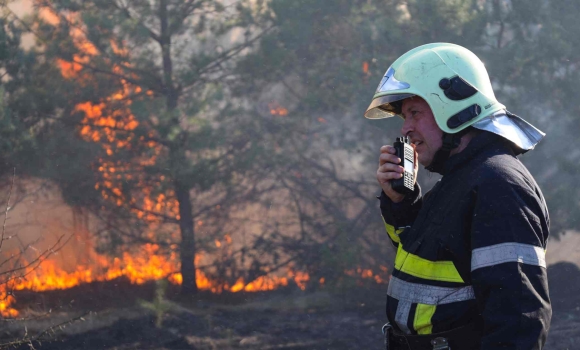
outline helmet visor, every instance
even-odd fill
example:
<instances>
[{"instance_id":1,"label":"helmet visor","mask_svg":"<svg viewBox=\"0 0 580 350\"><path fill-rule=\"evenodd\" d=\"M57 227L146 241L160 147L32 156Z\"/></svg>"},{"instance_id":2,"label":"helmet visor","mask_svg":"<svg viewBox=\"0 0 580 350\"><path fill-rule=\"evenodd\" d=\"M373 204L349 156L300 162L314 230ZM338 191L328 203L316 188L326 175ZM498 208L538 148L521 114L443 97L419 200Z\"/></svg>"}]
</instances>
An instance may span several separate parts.
<instances>
[{"instance_id":1,"label":"helmet visor","mask_svg":"<svg viewBox=\"0 0 580 350\"><path fill-rule=\"evenodd\" d=\"M395 90L400 90L407 89L411 86L408 83L399 81L395 77L395 71L391 66L386 72L378 86L376 92L375 90L375 95L379 93Z\"/></svg>"},{"instance_id":2,"label":"helmet visor","mask_svg":"<svg viewBox=\"0 0 580 350\"><path fill-rule=\"evenodd\" d=\"M401 113L401 103L400 101L406 98L414 96L413 94L397 93L396 90L404 90L410 88L410 84L405 82L400 81L395 78L395 68L389 67L378 86L375 95L382 94L383 96L374 98L364 115L367 119L380 119L394 116ZM393 91L393 94L386 94L390 91Z\"/></svg>"},{"instance_id":3,"label":"helmet visor","mask_svg":"<svg viewBox=\"0 0 580 350\"><path fill-rule=\"evenodd\" d=\"M405 94L397 94L382 96L375 98L371 103L364 114L365 118L372 119L381 119L395 116L401 114L402 100L416 95L407 93Z\"/></svg>"}]
</instances>

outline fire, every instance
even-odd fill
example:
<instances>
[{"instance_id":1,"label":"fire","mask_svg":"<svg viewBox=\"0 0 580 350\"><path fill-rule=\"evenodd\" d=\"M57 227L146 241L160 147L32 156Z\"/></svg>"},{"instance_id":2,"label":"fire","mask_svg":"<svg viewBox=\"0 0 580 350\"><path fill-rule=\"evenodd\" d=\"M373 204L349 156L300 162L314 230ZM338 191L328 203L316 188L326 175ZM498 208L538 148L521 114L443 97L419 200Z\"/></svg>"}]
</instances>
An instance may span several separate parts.
<instances>
[{"instance_id":1,"label":"fire","mask_svg":"<svg viewBox=\"0 0 580 350\"><path fill-rule=\"evenodd\" d=\"M68 289L85 283L109 281L122 277L126 278L133 284L141 285L147 282L167 278L172 284L181 284L183 278L179 272L178 256L174 253L167 255L160 253L160 247L153 244L145 244L138 254L123 253L122 257L112 258L94 253L93 266L76 266L73 271L68 272L58 267L54 261L49 259L43 260L35 267L31 267L24 272L23 276L14 279L0 287L0 313L2 317L9 318L19 316L19 311L11 307L16 301L12 293L14 291L29 290L37 292ZM287 276L280 277L272 275L262 276L248 283L241 277L231 286L226 283L222 285L210 279L203 271L197 269L197 285L200 290L207 290L215 293L230 292L236 293L242 291L249 292L268 291L287 286L292 279L300 289L304 290L309 279L309 275L304 272L297 272L289 270ZM198 254L196 263L200 261L202 256Z\"/></svg>"},{"instance_id":2,"label":"fire","mask_svg":"<svg viewBox=\"0 0 580 350\"><path fill-rule=\"evenodd\" d=\"M126 278L133 284L140 285L147 282L167 278L171 284L181 285L182 277L179 272L179 259L176 253L163 254L159 246L154 244L146 244L136 253L124 252L121 257L109 257L92 252L92 266L82 265L76 266L73 271L66 271L58 266L53 260L49 259L42 260L39 264L29 267L22 275L0 286L0 315L5 318L13 318L19 316L19 311L12 307L15 303L14 291L29 290L37 292L68 289L86 283L110 281L122 277ZM290 267L286 270L286 275L266 274L247 283L241 276L232 286L225 283L221 284L210 279L204 271L197 269L197 288L215 293L230 292L232 293L270 291L289 286L292 282L301 290L305 290L311 278L307 272L296 271ZM377 275L372 269L364 269L360 268L344 271L346 275L357 278L374 280L377 284L384 284L388 282L386 275L388 268L380 265L380 271ZM325 278L321 277L317 282L322 287L325 283ZM202 259L203 255L196 255L196 266ZM225 241L231 245L231 237Z\"/></svg>"},{"instance_id":3,"label":"fire","mask_svg":"<svg viewBox=\"0 0 580 350\"><path fill-rule=\"evenodd\" d=\"M153 182L148 179L144 167L155 165L163 150L162 146L155 141L155 132L138 121L131 111L133 100L138 97L149 98L153 96L153 91L144 91L141 87L130 83L125 79L120 79L121 89L98 102L85 102L75 105L75 111L84 114L79 133L86 141L98 143L105 151L108 157L98 159L97 169L102 179L94 187L101 192L102 197L118 206L129 206L136 217L151 225L159 222L158 214L172 217L179 221L178 206L173 192L170 188L163 193L158 193L161 183L165 181L165 176L161 176ZM92 77L83 71L90 62L92 58L100 54L97 48L93 46L80 30L73 29L71 34L80 53L73 56L72 61L58 60L62 76L68 79L74 79L79 83L87 85L92 84ZM115 160L113 156L120 151L129 150L135 147L143 147L145 153L127 162ZM141 193L124 193L122 189L124 181L137 181ZM128 56L127 51L115 42L111 42L112 51L121 56ZM115 65L112 72L122 77L125 73L124 66ZM55 14L46 11L47 18L53 23L59 19ZM136 133L138 126L145 130L145 137L142 129L139 137ZM66 20L73 22L80 20L72 17Z\"/></svg>"},{"instance_id":4,"label":"fire","mask_svg":"<svg viewBox=\"0 0 580 350\"><path fill-rule=\"evenodd\" d=\"M281 106L276 102L272 102L268 104L269 111L271 115L278 116L287 116L288 114L288 109L285 108Z\"/></svg>"},{"instance_id":5,"label":"fire","mask_svg":"<svg viewBox=\"0 0 580 350\"><path fill-rule=\"evenodd\" d=\"M352 277L360 276L363 279L370 279L374 280L378 284L385 284L389 281L386 278L388 268L385 266L381 266L378 268L382 271L376 275L372 269L367 269L359 268L345 271L345 274Z\"/></svg>"}]
</instances>

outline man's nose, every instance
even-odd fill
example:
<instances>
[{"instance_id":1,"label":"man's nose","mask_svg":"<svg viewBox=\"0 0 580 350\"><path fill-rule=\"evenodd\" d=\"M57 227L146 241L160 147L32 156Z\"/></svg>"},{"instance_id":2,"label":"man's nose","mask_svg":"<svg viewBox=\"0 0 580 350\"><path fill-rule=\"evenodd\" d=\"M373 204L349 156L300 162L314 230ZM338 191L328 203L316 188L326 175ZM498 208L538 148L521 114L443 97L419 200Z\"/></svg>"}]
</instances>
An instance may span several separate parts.
<instances>
[{"instance_id":1,"label":"man's nose","mask_svg":"<svg viewBox=\"0 0 580 350\"><path fill-rule=\"evenodd\" d=\"M413 131L413 126L409 118L405 118L404 121L403 125L401 129L401 134L405 136L410 132Z\"/></svg>"}]
</instances>

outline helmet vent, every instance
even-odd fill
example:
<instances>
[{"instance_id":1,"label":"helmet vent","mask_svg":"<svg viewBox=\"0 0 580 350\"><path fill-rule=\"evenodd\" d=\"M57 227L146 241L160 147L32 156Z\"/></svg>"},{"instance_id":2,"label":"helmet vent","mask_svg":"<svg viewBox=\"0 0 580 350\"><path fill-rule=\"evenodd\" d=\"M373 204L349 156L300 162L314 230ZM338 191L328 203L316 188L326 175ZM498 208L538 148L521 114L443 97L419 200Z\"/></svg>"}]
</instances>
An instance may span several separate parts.
<instances>
[{"instance_id":1,"label":"helmet vent","mask_svg":"<svg viewBox=\"0 0 580 350\"><path fill-rule=\"evenodd\" d=\"M439 83L439 87L444 91L445 96L451 100L456 101L462 100L470 97L477 93L477 89L464 80L460 76L456 76L449 79L445 78L441 79Z\"/></svg>"},{"instance_id":2,"label":"helmet vent","mask_svg":"<svg viewBox=\"0 0 580 350\"><path fill-rule=\"evenodd\" d=\"M461 111L451 117L447 122L447 126L452 129L454 129L473 119L478 116L481 112L481 108L478 104L474 104Z\"/></svg>"}]
</instances>

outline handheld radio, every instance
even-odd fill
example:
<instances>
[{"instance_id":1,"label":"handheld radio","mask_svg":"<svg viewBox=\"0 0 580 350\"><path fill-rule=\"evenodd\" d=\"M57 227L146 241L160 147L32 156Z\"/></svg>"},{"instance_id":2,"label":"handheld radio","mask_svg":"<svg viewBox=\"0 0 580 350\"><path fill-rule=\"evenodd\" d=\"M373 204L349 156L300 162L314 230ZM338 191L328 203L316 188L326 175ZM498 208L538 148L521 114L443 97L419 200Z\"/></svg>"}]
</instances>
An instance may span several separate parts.
<instances>
[{"instance_id":1,"label":"handheld radio","mask_svg":"<svg viewBox=\"0 0 580 350\"><path fill-rule=\"evenodd\" d=\"M401 159L401 163L399 163L404 169L403 178L391 180L391 186L397 193L406 194L413 192L414 188L414 150L411 145L408 137L399 137L394 143L394 147L396 150L396 155Z\"/></svg>"}]
</instances>

